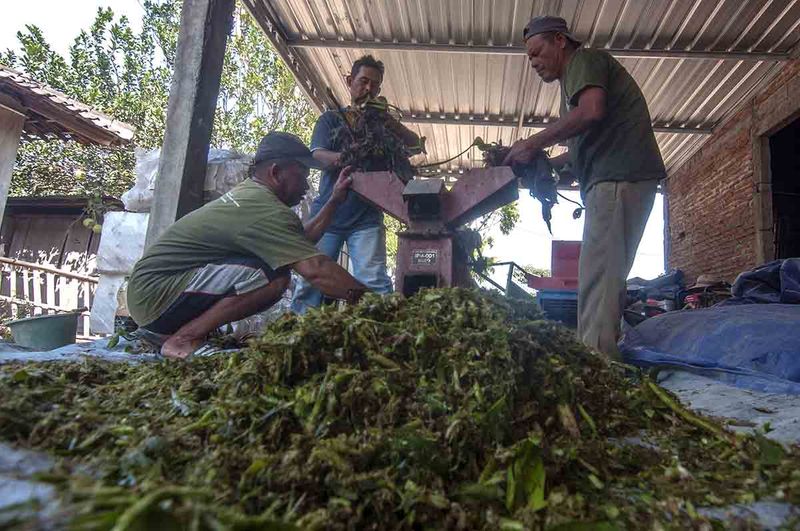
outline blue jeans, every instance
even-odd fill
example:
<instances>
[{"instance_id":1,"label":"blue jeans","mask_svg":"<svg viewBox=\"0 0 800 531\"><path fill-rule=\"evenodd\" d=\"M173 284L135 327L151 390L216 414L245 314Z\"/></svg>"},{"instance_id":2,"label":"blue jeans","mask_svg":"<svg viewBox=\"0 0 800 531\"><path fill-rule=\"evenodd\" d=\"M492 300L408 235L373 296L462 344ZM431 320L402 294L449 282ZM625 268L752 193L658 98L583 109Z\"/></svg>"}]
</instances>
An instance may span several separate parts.
<instances>
[{"instance_id":1,"label":"blue jeans","mask_svg":"<svg viewBox=\"0 0 800 531\"><path fill-rule=\"evenodd\" d=\"M392 282L387 273L386 266L386 255L385 228L381 225L360 230L345 234L325 233L316 245L318 249L334 260L338 260L342 246L346 241L354 277L372 291L383 294L387 294L393 291ZM314 288L304 279L298 277L293 294L291 309L294 313L302 314L310 307L319 307L322 301L322 295L320 291Z\"/></svg>"}]
</instances>

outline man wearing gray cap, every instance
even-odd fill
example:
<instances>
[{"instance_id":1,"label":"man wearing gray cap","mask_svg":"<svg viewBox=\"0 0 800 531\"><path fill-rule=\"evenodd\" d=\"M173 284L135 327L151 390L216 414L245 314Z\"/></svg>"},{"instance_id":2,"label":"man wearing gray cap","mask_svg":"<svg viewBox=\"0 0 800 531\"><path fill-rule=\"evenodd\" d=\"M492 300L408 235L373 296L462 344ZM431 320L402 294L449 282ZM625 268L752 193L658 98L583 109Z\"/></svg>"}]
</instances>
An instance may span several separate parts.
<instances>
[{"instance_id":1,"label":"man wearing gray cap","mask_svg":"<svg viewBox=\"0 0 800 531\"><path fill-rule=\"evenodd\" d=\"M271 132L262 139L253 162L251 177L219 198L177 220L145 253L135 266L128 284L127 301L130 314L147 336L162 339L161 353L167 357L185 358L202 347L208 334L220 326L249 316L268 308L278 301L289 285L289 270L293 269L329 297L356 302L367 289L334 261L316 249L314 243L320 238L338 206L346 199L351 180L349 167L342 169L327 204L304 225L290 207L299 204L309 187L307 179L310 168L317 168L318 164L301 140L289 133Z\"/></svg>"},{"instance_id":2,"label":"man wearing gray cap","mask_svg":"<svg viewBox=\"0 0 800 531\"><path fill-rule=\"evenodd\" d=\"M545 83L559 80L561 97L560 119L537 134L515 143L505 160L506 164L530 162L543 149L561 142L567 143L568 153L550 160L557 169L567 164L577 177L586 208L586 214L579 268L578 335L584 343L614 358L619 356L617 345L625 299L625 284L654 201L658 181L666 177L664 165L657 145L645 99L635 81L620 63L605 51L582 48L580 43L568 30L564 18L546 16L533 18L524 29L523 35L530 65Z\"/></svg>"}]
</instances>

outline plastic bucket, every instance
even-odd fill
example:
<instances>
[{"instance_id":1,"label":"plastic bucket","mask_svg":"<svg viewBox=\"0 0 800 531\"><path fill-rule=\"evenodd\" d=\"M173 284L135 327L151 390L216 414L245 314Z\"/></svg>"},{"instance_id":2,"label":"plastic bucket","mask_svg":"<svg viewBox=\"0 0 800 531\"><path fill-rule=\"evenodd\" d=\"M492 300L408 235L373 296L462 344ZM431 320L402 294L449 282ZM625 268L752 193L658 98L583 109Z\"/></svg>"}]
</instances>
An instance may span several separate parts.
<instances>
[{"instance_id":1,"label":"plastic bucket","mask_svg":"<svg viewBox=\"0 0 800 531\"><path fill-rule=\"evenodd\" d=\"M77 331L78 320L80 313L68 313L41 315L17 320L6 323L10 330L16 344L39 351L48 351L66 345L75 343Z\"/></svg>"}]
</instances>

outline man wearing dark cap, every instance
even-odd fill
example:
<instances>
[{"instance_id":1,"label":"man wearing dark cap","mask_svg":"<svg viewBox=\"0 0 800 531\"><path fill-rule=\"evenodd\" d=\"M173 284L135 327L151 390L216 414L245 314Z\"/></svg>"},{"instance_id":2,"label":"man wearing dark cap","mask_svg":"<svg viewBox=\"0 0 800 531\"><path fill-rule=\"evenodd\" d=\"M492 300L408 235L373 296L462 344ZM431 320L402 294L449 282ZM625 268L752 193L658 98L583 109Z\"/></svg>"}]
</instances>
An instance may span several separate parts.
<instances>
[{"instance_id":1,"label":"man wearing dark cap","mask_svg":"<svg viewBox=\"0 0 800 531\"><path fill-rule=\"evenodd\" d=\"M620 63L605 51L582 48L580 43L568 30L563 18L546 16L533 18L523 31L529 63L545 83L559 80L561 97L560 119L537 134L515 143L505 160L506 164L530 162L544 148L565 142L569 152L550 160L557 169L569 164L572 173L578 177L586 208L586 215L579 268L578 336L584 343L612 357L619 357L617 343L625 297L625 282L631 267L655 198L658 181L666 177L665 169L655 138L646 102L636 82Z\"/></svg>"},{"instance_id":2,"label":"man wearing dark cap","mask_svg":"<svg viewBox=\"0 0 800 531\"><path fill-rule=\"evenodd\" d=\"M349 168L342 169L326 204L304 226L290 207L299 204L309 187L307 179L310 168L317 168L318 164L301 140L289 133L273 132L265 136L258 147L249 178L219 198L184 216L167 229L136 264L128 284L127 303L131 315L147 336L163 339L161 353L167 357L185 358L203 346L207 335L221 325L242 319L268 308L280 299L289 284L289 269L294 270L327 296L354 302L367 290L335 262L317 250L314 244L321 236L339 204L346 199L351 181Z\"/></svg>"}]
</instances>

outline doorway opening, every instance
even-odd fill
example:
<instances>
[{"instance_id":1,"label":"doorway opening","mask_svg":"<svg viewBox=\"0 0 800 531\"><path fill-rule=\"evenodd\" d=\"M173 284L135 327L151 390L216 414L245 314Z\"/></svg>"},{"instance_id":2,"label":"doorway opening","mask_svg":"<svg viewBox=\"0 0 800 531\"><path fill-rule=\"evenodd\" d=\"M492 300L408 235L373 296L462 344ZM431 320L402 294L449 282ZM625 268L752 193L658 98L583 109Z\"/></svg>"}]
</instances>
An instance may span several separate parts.
<instances>
[{"instance_id":1,"label":"doorway opening","mask_svg":"<svg viewBox=\"0 0 800 531\"><path fill-rule=\"evenodd\" d=\"M769 137L771 183L772 187L772 204L775 259L782 259L800 256L800 117Z\"/></svg>"}]
</instances>

